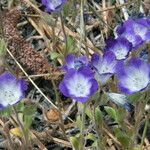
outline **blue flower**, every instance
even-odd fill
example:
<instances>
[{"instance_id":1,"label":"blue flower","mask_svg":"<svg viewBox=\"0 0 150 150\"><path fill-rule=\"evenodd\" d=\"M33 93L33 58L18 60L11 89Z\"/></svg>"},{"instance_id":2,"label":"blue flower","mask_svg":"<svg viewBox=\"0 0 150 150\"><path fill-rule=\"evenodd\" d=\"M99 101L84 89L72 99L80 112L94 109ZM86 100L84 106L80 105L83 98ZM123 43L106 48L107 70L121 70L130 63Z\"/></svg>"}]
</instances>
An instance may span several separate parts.
<instances>
[{"instance_id":1,"label":"blue flower","mask_svg":"<svg viewBox=\"0 0 150 150\"><path fill-rule=\"evenodd\" d=\"M134 20L129 20L126 22L126 26L127 30L132 30L136 36L137 35L140 36L144 42L149 41L150 39L150 26L147 21L146 19L138 19L136 20L132 21ZM130 24L130 29L129 27Z\"/></svg>"},{"instance_id":2,"label":"blue flower","mask_svg":"<svg viewBox=\"0 0 150 150\"><path fill-rule=\"evenodd\" d=\"M98 88L98 84L94 77L93 73L89 67L83 67L77 70L73 69L71 69L65 74L64 78L60 84L59 87L60 90L65 96L70 97L76 100L84 103L85 102L96 92Z\"/></svg>"},{"instance_id":3,"label":"blue flower","mask_svg":"<svg viewBox=\"0 0 150 150\"><path fill-rule=\"evenodd\" d=\"M78 69L84 66L87 66L88 64L88 60L87 56L83 56L77 57L76 56L72 54L68 54L65 58L66 64L62 66L62 69L67 72L69 69Z\"/></svg>"},{"instance_id":4,"label":"blue flower","mask_svg":"<svg viewBox=\"0 0 150 150\"><path fill-rule=\"evenodd\" d=\"M127 58L129 53L132 49L132 45L127 39L118 37L117 39L111 39L107 40L106 46L104 50L107 51L111 51L115 54L116 58L116 59L120 60L125 59Z\"/></svg>"},{"instance_id":5,"label":"blue flower","mask_svg":"<svg viewBox=\"0 0 150 150\"><path fill-rule=\"evenodd\" d=\"M124 64L124 62L119 62L117 65L117 77L119 81L118 86L120 90L121 91L125 93L130 94L138 92L143 90L147 87L150 82L150 68L149 64L148 64L144 61L138 58L131 58L127 64Z\"/></svg>"},{"instance_id":6,"label":"blue flower","mask_svg":"<svg viewBox=\"0 0 150 150\"><path fill-rule=\"evenodd\" d=\"M116 30L116 34L117 32L116 36L117 38L120 37L126 38L128 41L132 43L132 45L133 49L137 49L141 44L143 44L142 38L138 35L134 35L136 34L131 30L132 31L127 31L127 30L124 25L121 25L117 27Z\"/></svg>"},{"instance_id":7,"label":"blue flower","mask_svg":"<svg viewBox=\"0 0 150 150\"><path fill-rule=\"evenodd\" d=\"M108 93L109 99L116 104L126 109L130 112L133 110L134 106L130 103L128 101L126 95L117 93Z\"/></svg>"},{"instance_id":8,"label":"blue flower","mask_svg":"<svg viewBox=\"0 0 150 150\"><path fill-rule=\"evenodd\" d=\"M42 4L46 7L46 11L49 12L53 12L58 11L65 2L67 0L42 0Z\"/></svg>"},{"instance_id":9,"label":"blue flower","mask_svg":"<svg viewBox=\"0 0 150 150\"><path fill-rule=\"evenodd\" d=\"M132 43L133 48L135 48L135 49L139 47L139 46L145 42L150 41L150 27L149 20L145 18L145 20L143 17L142 19L138 19L134 20L133 19L129 19L125 21L120 25L116 28L116 36L123 37L127 39L128 41Z\"/></svg>"},{"instance_id":10,"label":"blue flower","mask_svg":"<svg viewBox=\"0 0 150 150\"><path fill-rule=\"evenodd\" d=\"M12 74L7 72L8 73L4 73L0 75L0 94L1 92L0 97L0 109L8 107L10 105L16 104L18 102L24 98L24 93L27 88L27 85L25 81L26 80L18 79Z\"/></svg>"},{"instance_id":11,"label":"blue flower","mask_svg":"<svg viewBox=\"0 0 150 150\"><path fill-rule=\"evenodd\" d=\"M93 54L92 59L92 64L94 68L95 72L95 76L98 81L101 81L99 82L103 85L106 84L107 80L115 73L116 69L117 62L115 54L111 51L106 51L103 56L101 56L98 54Z\"/></svg>"}]
</instances>

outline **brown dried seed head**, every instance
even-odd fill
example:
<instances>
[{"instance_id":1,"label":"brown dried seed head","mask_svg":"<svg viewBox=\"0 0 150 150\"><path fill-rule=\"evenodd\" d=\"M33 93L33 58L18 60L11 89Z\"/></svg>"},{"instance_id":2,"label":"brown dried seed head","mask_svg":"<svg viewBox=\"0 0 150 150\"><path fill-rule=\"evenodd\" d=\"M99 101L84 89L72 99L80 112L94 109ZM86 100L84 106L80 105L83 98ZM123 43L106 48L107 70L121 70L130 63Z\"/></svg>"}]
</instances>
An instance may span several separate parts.
<instances>
[{"instance_id":1,"label":"brown dried seed head","mask_svg":"<svg viewBox=\"0 0 150 150\"><path fill-rule=\"evenodd\" d=\"M59 120L59 113L57 109L53 108L50 109L50 110L46 112L46 116L49 121L54 122Z\"/></svg>"},{"instance_id":2,"label":"brown dried seed head","mask_svg":"<svg viewBox=\"0 0 150 150\"><path fill-rule=\"evenodd\" d=\"M17 7L16 7L7 12L3 18L3 23L4 27L5 37L7 40L9 50L10 50L18 61L23 65L26 70L30 70L35 74L43 74L48 73L55 74L55 75L50 77L50 79L58 79L59 75L58 72L60 71L56 67L52 65L39 53L34 49L31 46L23 37L18 31L16 28L18 21L18 20L21 16L21 13ZM55 73L55 71L57 73L57 77Z\"/></svg>"}]
</instances>

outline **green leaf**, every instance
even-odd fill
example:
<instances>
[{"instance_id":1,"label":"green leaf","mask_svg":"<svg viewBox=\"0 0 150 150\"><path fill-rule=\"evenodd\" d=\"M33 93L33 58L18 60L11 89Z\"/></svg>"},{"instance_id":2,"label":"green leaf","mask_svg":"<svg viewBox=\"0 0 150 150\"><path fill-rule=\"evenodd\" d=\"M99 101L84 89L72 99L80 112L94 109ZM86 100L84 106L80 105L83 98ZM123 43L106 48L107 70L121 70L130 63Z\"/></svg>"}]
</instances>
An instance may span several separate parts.
<instances>
[{"instance_id":1,"label":"green leaf","mask_svg":"<svg viewBox=\"0 0 150 150\"><path fill-rule=\"evenodd\" d=\"M122 136L118 136L117 138L124 147L127 148L129 144L131 139L125 135L120 135Z\"/></svg>"},{"instance_id":2,"label":"green leaf","mask_svg":"<svg viewBox=\"0 0 150 150\"><path fill-rule=\"evenodd\" d=\"M86 115L92 120L94 119L91 109L87 106L86 110L85 111Z\"/></svg>"},{"instance_id":3,"label":"green leaf","mask_svg":"<svg viewBox=\"0 0 150 150\"><path fill-rule=\"evenodd\" d=\"M70 4L69 0L67 4L66 2L63 8L63 14L64 16L68 16L70 9L71 2Z\"/></svg>"},{"instance_id":4,"label":"green leaf","mask_svg":"<svg viewBox=\"0 0 150 150\"><path fill-rule=\"evenodd\" d=\"M99 100L100 96L100 92L99 91L95 93L91 98L91 99L95 101L96 100L100 101Z\"/></svg>"},{"instance_id":5,"label":"green leaf","mask_svg":"<svg viewBox=\"0 0 150 150\"><path fill-rule=\"evenodd\" d=\"M95 134L91 133L90 132L87 136L88 139L95 141L96 139L96 138Z\"/></svg>"},{"instance_id":6,"label":"green leaf","mask_svg":"<svg viewBox=\"0 0 150 150\"><path fill-rule=\"evenodd\" d=\"M76 53L77 51L75 47L76 42L74 38L70 36L67 36L67 40L68 52L66 53Z\"/></svg>"},{"instance_id":7,"label":"green leaf","mask_svg":"<svg viewBox=\"0 0 150 150\"><path fill-rule=\"evenodd\" d=\"M31 105L30 106L26 106L23 111L23 114L28 116L29 115L33 115L34 114L36 110L35 106Z\"/></svg>"},{"instance_id":8,"label":"green leaf","mask_svg":"<svg viewBox=\"0 0 150 150\"><path fill-rule=\"evenodd\" d=\"M21 101L15 106L17 110L22 111L24 110L25 106L24 107L24 103L25 102Z\"/></svg>"},{"instance_id":9,"label":"green leaf","mask_svg":"<svg viewBox=\"0 0 150 150\"><path fill-rule=\"evenodd\" d=\"M96 139L92 145L93 148L97 147L98 143Z\"/></svg>"},{"instance_id":10,"label":"green leaf","mask_svg":"<svg viewBox=\"0 0 150 150\"><path fill-rule=\"evenodd\" d=\"M117 115L116 110L111 107L107 106L106 105L105 109L108 114L114 119L116 120L117 119Z\"/></svg>"},{"instance_id":11,"label":"green leaf","mask_svg":"<svg viewBox=\"0 0 150 150\"><path fill-rule=\"evenodd\" d=\"M116 110L116 120L118 123L119 124L122 126L125 126L124 119L126 114L126 110L122 108L118 108L120 109Z\"/></svg>"},{"instance_id":12,"label":"green leaf","mask_svg":"<svg viewBox=\"0 0 150 150\"><path fill-rule=\"evenodd\" d=\"M101 99L101 103L105 104L104 105L108 103L109 99L108 101L108 95L105 93L103 93Z\"/></svg>"},{"instance_id":13,"label":"green leaf","mask_svg":"<svg viewBox=\"0 0 150 150\"><path fill-rule=\"evenodd\" d=\"M81 129L81 125L82 123L80 115L78 116L77 116L76 120L76 124L79 129Z\"/></svg>"},{"instance_id":14,"label":"green leaf","mask_svg":"<svg viewBox=\"0 0 150 150\"><path fill-rule=\"evenodd\" d=\"M131 141L130 137L127 136L125 132L120 130L119 128L116 128L114 129L115 135L121 144L126 148L127 148L130 143L130 139Z\"/></svg>"},{"instance_id":15,"label":"green leaf","mask_svg":"<svg viewBox=\"0 0 150 150\"><path fill-rule=\"evenodd\" d=\"M95 115L96 123L100 125L100 127L103 123L103 115L100 109L97 107L95 110Z\"/></svg>"},{"instance_id":16,"label":"green leaf","mask_svg":"<svg viewBox=\"0 0 150 150\"><path fill-rule=\"evenodd\" d=\"M79 144L80 146L79 138L75 137L70 137L70 141L73 147L73 150L79 150Z\"/></svg>"},{"instance_id":17,"label":"green leaf","mask_svg":"<svg viewBox=\"0 0 150 150\"><path fill-rule=\"evenodd\" d=\"M141 96L143 96L143 94L139 92L134 94L128 95L127 96L128 100L132 102L138 102L136 101L140 100Z\"/></svg>"},{"instance_id":18,"label":"green leaf","mask_svg":"<svg viewBox=\"0 0 150 150\"><path fill-rule=\"evenodd\" d=\"M31 125L33 120L33 116L31 115L27 116L24 116L24 125L26 129L30 129L29 128Z\"/></svg>"},{"instance_id":19,"label":"green leaf","mask_svg":"<svg viewBox=\"0 0 150 150\"><path fill-rule=\"evenodd\" d=\"M12 107L11 106L4 109L0 110L0 115L2 115L4 117L10 117L12 112Z\"/></svg>"},{"instance_id":20,"label":"green leaf","mask_svg":"<svg viewBox=\"0 0 150 150\"><path fill-rule=\"evenodd\" d=\"M3 39L0 39L0 56L3 55L5 55L6 51L7 45Z\"/></svg>"},{"instance_id":21,"label":"green leaf","mask_svg":"<svg viewBox=\"0 0 150 150\"><path fill-rule=\"evenodd\" d=\"M61 57L61 54L60 54L56 52L51 52L50 55L50 59L53 60L54 60Z\"/></svg>"}]
</instances>

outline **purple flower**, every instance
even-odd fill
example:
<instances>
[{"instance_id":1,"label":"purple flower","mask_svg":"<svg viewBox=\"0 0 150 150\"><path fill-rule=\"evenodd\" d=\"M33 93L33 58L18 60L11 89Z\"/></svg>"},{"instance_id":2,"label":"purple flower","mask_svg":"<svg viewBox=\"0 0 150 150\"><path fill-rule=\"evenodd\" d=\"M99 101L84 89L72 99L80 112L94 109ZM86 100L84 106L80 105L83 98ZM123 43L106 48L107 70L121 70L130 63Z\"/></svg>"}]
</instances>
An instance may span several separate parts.
<instances>
[{"instance_id":1,"label":"purple flower","mask_svg":"<svg viewBox=\"0 0 150 150\"><path fill-rule=\"evenodd\" d=\"M138 20L133 21L135 20L130 20L126 22L127 30L132 30L133 31L135 35L137 35L141 37L143 41L149 41L150 39L150 25L149 27L148 23L146 19L136 19ZM129 27L130 24L130 29Z\"/></svg>"},{"instance_id":2,"label":"purple flower","mask_svg":"<svg viewBox=\"0 0 150 150\"><path fill-rule=\"evenodd\" d=\"M122 25L120 26L118 26L116 30L116 34L117 32L116 37L121 37L125 38L130 42L132 43L132 47L135 49L139 47L143 42L142 38L138 35L134 35L136 34L131 30L129 31Z\"/></svg>"},{"instance_id":3,"label":"purple flower","mask_svg":"<svg viewBox=\"0 0 150 150\"><path fill-rule=\"evenodd\" d=\"M64 4L66 0L42 0L42 4L46 7L46 11L49 12L54 12L60 9L63 4Z\"/></svg>"},{"instance_id":4,"label":"purple flower","mask_svg":"<svg viewBox=\"0 0 150 150\"><path fill-rule=\"evenodd\" d=\"M27 88L27 85L25 81L21 79L17 79L13 74L6 72L8 73L4 73L0 75L0 94L1 92L0 97L0 109L4 108L10 105L16 104L16 103L24 98L24 93Z\"/></svg>"},{"instance_id":5,"label":"purple flower","mask_svg":"<svg viewBox=\"0 0 150 150\"><path fill-rule=\"evenodd\" d=\"M68 54L65 58L66 64L63 66L62 67L63 70L66 71L67 71L72 68L73 69L78 69L84 66L87 66L88 64L88 60L87 56L83 56L77 57L76 56L72 54Z\"/></svg>"},{"instance_id":6,"label":"purple flower","mask_svg":"<svg viewBox=\"0 0 150 150\"><path fill-rule=\"evenodd\" d=\"M150 29L149 21L146 19L140 19L132 20L134 19L129 19L127 20L121 25L116 28L117 37L120 36L125 38L131 42L133 47L136 48L137 48L142 44L144 43L142 42L146 42L150 40L150 31L149 27Z\"/></svg>"},{"instance_id":7,"label":"purple flower","mask_svg":"<svg viewBox=\"0 0 150 150\"><path fill-rule=\"evenodd\" d=\"M89 67L83 67L77 70L73 69L71 69L65 74L64 78L60 84L59 87L60 90L65 96L70 97L78 101L82 102L86 102L89 98L91 96L96 92L98 88L98 84L94 77L93 73Z\"/></svg>"},{"instance_id":8,"label":"purple flower","mask_svg":"<svg viewBox=\"0 0 150 150\"><path fill-rule=\"evenodd\" d=\"M105 48L106 51L111 51L115 54L116 58L116 59L120 60L125 59L127 58L129 53L132 49L132 45L127 39L123 38L119 38L115 39L109 39L107 42L107 44Z\"/></svg>"},{"instance_id":9,"label":"purple flower","mask_svg":"<svg viewBox=\"0 0 150 150\"><path fill-rule=\"evenodd\" d=\"M119 62L117 66L117 75L119 82L118 86L120 90L121 91L125 93L130 94L144 90L148 85L150 82L150 68L149 64L148 64L144 61L138 58L131 58L126 66L123 62Z\"/></svg>"},{"instance_id":10,"label":"purple flower","mask_svg":"<svg viewBox=\"0 0 150 150\"><path fill-rule=\"evenodd\" d=\"M110 77L114 74L116 70L116 66L117 62L115 55L112 51L106 51L103 56L101 56L97 54L93 54L92 59L92 64L95 70L95 76L98 81L100 81L101 84L104 85Z\"/></svg>"},{"instance_id":11,"label":"purple flower","mask_svg":"<svg viewBox=\"0 0 150 150\"><path fill-rule=\"evenodd\" d=\"M108 95L111 101L120 106L125 108L126 109L130 112L133 110L134 106L128 102L126 95L117 93L108 93Z\"/></svg>"}]
</instances>

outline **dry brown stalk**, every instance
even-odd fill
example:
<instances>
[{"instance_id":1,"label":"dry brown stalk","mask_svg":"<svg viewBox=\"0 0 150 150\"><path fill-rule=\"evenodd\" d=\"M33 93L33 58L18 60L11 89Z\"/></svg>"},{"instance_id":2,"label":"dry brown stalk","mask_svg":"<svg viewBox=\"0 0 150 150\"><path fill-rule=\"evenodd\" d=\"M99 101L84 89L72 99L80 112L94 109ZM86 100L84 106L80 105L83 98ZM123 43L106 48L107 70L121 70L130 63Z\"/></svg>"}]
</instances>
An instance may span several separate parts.
<instances>
[{"instance_id":1,"label":"dry brown stalk","mask_svg":"<svg viewBox=\"0 0 150 150\"><path fill-rule=\"evenodd\" d=\"M18 31L16 27L18 22L18 20L21 16L21 13L17 6L7 12L4 16L3 19L3 23L5 36L6 42L7 40L9 50L13 53L17 60L24 66L26 70L29 70L35 74L44 74L46 73L55 74L55 76L52 76L49 78L54 79L58 79L59 74L60 72L57 68L50 64L47 59L34 49L31 46ZM56 76L56 72L57 72L57 74L58 76Z\"/></svg>"}]
</instances>

